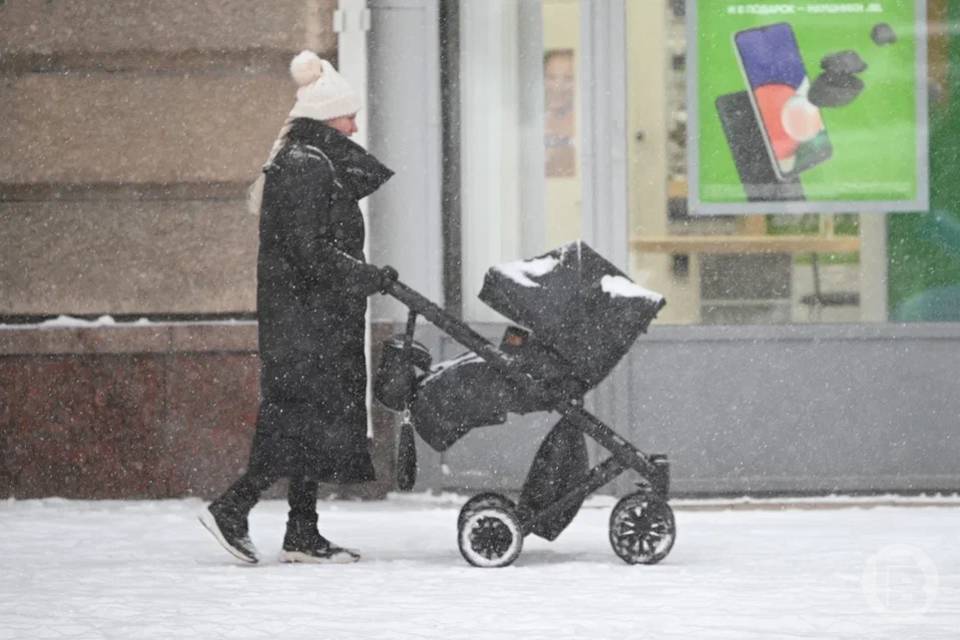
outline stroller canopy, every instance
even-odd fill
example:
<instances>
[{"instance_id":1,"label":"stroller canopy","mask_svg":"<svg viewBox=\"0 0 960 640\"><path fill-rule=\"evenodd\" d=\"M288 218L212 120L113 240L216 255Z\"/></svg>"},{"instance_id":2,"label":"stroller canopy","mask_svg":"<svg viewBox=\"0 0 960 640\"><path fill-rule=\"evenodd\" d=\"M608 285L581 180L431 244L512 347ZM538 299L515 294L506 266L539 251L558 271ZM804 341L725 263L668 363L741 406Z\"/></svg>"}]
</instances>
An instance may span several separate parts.
<instances>
[{"instance_id":1,"label":"stroller canopy","mask_svg":"<svg viewBox=\"0 0 960 640\"><path fill-rule=\"evenodd\" d=\"M561 247L536 258L499 265L488 270L479 298L492 308L532 332L535 339L555 352L571 365L572 372L591 388L599 383L627 352L640 333L645 332L658 311L666 304L662 295L638 286L581 240Z\"/></svg>"}]
</instances>

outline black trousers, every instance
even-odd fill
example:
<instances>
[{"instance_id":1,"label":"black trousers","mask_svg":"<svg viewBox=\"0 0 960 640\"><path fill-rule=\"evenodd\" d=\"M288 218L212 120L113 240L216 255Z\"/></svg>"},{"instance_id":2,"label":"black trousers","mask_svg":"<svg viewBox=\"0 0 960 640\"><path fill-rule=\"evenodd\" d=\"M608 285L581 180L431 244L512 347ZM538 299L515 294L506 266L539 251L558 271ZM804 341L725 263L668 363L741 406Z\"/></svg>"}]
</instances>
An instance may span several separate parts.
<instances>
[{"instance_id":1,"label":"black trousers","mask_svg":"<svg viewBox=\"0 0 960 640\"><path fill-rule=\"evenodd\" d=\"M215 502L244 516L248 514L259 500L262 493L278 480L280 476L265 472L248 470L215 501ZM290 477L289 482L288 496L289 510L288 521L308 524L317 522L317 505L318 482L302 477Z\"/></svg>"}]
</instances>

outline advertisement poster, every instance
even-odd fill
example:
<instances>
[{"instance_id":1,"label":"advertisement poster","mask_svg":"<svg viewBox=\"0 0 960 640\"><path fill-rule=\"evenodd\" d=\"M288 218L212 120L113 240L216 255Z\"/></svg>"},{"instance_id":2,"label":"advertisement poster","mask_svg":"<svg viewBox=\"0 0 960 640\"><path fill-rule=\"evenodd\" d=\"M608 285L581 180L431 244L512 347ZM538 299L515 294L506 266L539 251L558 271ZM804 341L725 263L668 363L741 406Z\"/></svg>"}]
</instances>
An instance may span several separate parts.
<instances>
[{"instance_id":1,"label":"advertisement poster","mask_svg":"<svg viewBox=\"0 0 960 640\"><path fill-rule=\"evenodd\" d=\"M693 0L688 2L688 144L689 208L693 214L803 213L924 211L928 208L928 171L925 0L883 0L872 2L753 0Z\"/></svg>"}]
</instances>

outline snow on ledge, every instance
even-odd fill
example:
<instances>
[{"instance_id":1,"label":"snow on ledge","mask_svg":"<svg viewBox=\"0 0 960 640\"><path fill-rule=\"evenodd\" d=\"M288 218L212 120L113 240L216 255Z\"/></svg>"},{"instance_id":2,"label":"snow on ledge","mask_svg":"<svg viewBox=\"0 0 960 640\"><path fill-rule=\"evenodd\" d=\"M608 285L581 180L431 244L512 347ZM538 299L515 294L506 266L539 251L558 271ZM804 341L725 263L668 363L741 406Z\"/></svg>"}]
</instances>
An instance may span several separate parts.
<instances>
[{"instance_id":1,"label":"snow on ledge","mask_svg":"<svg viewBox=\"0 0 960 640\"><path fill-rule=\"evenodd\" d=\"M494 269L506 277L520 285L526 287L540 287L540 284L530 279L532 277L540 277L554 270L560 262L557 258L550 256L524 261L518 261L501 264L494 267Z\"/></svg>"},{"instance_id":2,"label":"snow on ledge","mask_svg":"<svg viewBox=\"0 0 960 640\"><path fill-rule=\"evenodd\" d=\"M642 297L658 303L664 298L659 294L638 285L623 276L604 275L601 280L601 289L612 297L624 297L633 298Z\"/></svg>"},{"instance_id":3,"label":"snow on ledge","mask_svg":"<svg viewBox=\"0 0 960 640\"><path fill-rule=\"evenodd\" d=\"M47 320L41 322L36 326L53 328L60 327L89 327L112 326L117 324L114 318L108 315L103 315L95 320L87 320L66 315L60 315L56 318Z\"/></svg>"},{"instance_id":4,"label":"snow on ledge","mask_svg":"<svg viewBox=\"0 0 960 640\"><path fill-rule=\"evenodd\" d=\"M153 327L192 325L219 326L249 326L258 324L256 320L238 319L194 320L178 321L174 320L154 321L144 317L133 321L118 321L111 316L105 315L93 320L89 320L66 315L60 316L36 323L21 323L0 324L0 330L47 329L82 328L93 328L104 327L119 328L148 326Z\"/></svg>"}]
</instances>

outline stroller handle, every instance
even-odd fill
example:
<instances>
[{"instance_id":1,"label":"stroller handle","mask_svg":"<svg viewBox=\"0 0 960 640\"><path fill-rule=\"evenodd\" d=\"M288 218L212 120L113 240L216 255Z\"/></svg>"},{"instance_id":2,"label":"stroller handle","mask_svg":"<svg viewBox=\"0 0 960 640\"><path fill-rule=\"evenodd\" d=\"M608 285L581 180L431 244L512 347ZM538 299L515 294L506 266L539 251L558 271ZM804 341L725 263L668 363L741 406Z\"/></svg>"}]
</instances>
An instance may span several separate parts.
<instances>
[{"instance_id":1,"label":"stroller handle","mask_svg":"<svg viewBox=\"0 0 960 640\"><path fill-rule=\"evenodd\" d=\"M512 366L512 359L498 350L495 346L464 323L451 316L440 307L399 280L395 280L384 289L383 293L392 297L430 322L504 373L510 375L517 375Z\"/></svg>"},{"instance_id":2,"label":"stroller handle","mask_svg":"<svg viewBox=\"0 0 960 640\"><path fill-rule=\"evenodd\" d=\"M464 323L454 318L433 302L399 280L397 272L393 267L386 266L380 268L383 283L382 294L391 296L416 313L420 315L506 374L515 376L510 358L498 350L487 340ZM338 266L346 271L360 267L364 262L334 247L331 253Z\"/></svg>"}]
</instances>

